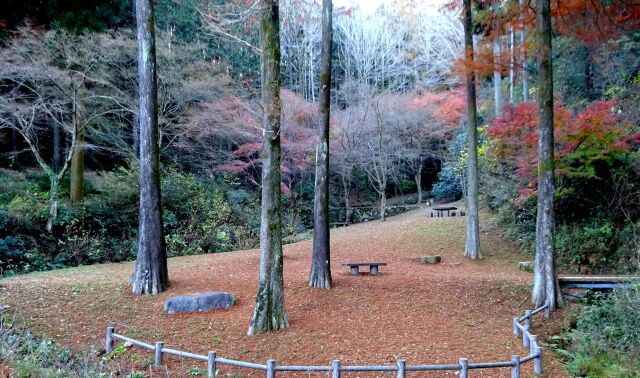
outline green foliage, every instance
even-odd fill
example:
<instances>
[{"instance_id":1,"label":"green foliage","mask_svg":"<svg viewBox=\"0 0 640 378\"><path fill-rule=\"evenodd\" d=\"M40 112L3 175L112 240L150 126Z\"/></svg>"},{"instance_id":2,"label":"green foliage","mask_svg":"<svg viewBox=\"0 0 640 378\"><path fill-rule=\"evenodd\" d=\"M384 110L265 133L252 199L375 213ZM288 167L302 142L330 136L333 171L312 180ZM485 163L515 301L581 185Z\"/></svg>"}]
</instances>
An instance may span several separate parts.
<instances>
[{"instance_id":1,"label":"green foliage","mask_svg":"<svg viewBox=\"0 0 640 378\"><path fill-rule=\"evenodd\" d=\"M6 275L97 263L125 261L135 259L137 244L138 212L138 175L136 171L120 168L91 177L91 189L82 204L70 205L64 197L60 199L59 214L51 235L44 231L48 208L47 189L41 174L30 174L22 177L7 175L12 195L2 197L0 204L0 274ZM164 173L162 183L162 193L167 251L169 256L218 252L255 247L258 239L259 217L255 216L258 207L257 196L244 190L230 190L235 184L222 178L204 181L191 174L179 172L171 167Z\"/></svg>"},{"instance_id":2,"label":"green foliage","mask_svg":"<svg viewBox=\"0 0 640 378\"><path fill-rule=\"evenodd\" d=\"M453 166L445 163L438 175L438 182L434 184L430 194L437 200L456 200L461 198L463 194L462 189L462 179L463 177L456 173Z\"/></svg>"},{"instance_id":3,"label":"green foliage","mask_svg":"<svg viewBox=\"0 0 640 378\"><path fill-rule=\"evenodd\" d=\"M88 378L102 376L103 368L101 362L94 357L96 353L90 353L80 357L72 355L69 349L61 347L49 339L38 338L26 331L15 327L15 320L5 315L0 322L0 360L6 362L13 370L12 377L41 377L45 378L68 377Z\"/></svg>"},{"instance_id":4,"label":"green foliage","mask_svg":"<svg viewBox=\"0 0 640 378\"><path fill-rule=\"evenodd\" d=\"M640 285L629 289L618 289L608 296L600 295L592 303L585 306L578 315L575 324L575 328L567 332L564 336L568 341L566 348L568 352L569 360L568 367L573 376L596 377L640 377L640 310Z\"/></svg>"}]
</instances>

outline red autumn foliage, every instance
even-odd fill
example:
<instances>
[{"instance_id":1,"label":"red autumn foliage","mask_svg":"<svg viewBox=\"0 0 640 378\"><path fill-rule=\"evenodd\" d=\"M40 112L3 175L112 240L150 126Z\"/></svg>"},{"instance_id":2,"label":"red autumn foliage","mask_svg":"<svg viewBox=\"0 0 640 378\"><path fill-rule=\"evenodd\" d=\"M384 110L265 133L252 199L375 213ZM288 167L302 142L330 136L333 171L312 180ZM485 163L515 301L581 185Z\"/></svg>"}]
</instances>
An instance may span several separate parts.
<instances>
[{"instance_id":1,"label":"red autumn foliage","mask_svg":"<svg viewBox=\"0 0 640 378\"><path fill-rule=\"evenodd\" d=\"M447 126L453 127L458 126L460 121L464 115L466 110L466 95L462 87L442 92L437 92L424 91L417 95L410 98L406 105L407 111L418 110L427 110L435 120Z\"/></svg>"},{"instance_id":2,"label":"red autumn foliage","mask_svg":"<svg viewBox=\"0 0 640 378\"><path fill-rule=\"evenodd\" d=\"M554 123L555 151L557 174L575 177L591 178L597 175L595 165L600 162L609 163L622 153L626 152L640 143L640 133L634 130L632 125L622 122L614 101L599 101L591 104L583 111L575 115L561 105L556 106L554 112ZM516 171L524 183L535 184L535 175L537 167L537 135L538 111L534 103L521 103L517 105L506 105L502 115L493 121L487 131L490 141L490 154L504 165Z\"/></svg>"}]
</instances>

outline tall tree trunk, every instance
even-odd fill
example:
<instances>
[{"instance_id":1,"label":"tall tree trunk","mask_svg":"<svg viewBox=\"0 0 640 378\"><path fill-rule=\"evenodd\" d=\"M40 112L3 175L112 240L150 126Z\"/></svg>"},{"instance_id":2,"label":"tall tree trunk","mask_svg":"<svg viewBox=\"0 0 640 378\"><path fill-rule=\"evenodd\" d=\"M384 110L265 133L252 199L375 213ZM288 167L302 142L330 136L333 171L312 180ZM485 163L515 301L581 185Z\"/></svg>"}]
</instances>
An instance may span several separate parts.
<instances>
[{"instance_id":1,"label":"tall tree trunk","mask_svg":"<svg viewBox=\"0 0 640 378\"><path fill-rule=\"evenodd\" d=\"M252 321L248 330L248 335L286 329L289 325L284 304L281 203L281 182L280 163L281 157L280 134L281 113L280 86L280 52L279 29L279 11L278 0L263 0L261 12L261 45L262 49L261 64L262 87L261 91L263 114L262 124L263 128L263 150L261 220L259 282Z\"/></svg>"},{"instance_id":2,"label":"tall tree trunk","mask_svg":"<svg viewBox=\"0 0 640 378\"><path fill-rule=\"evenodd\" d=\"M473 67L474 54L473 49L473 35L471 13L471 0L463 0L463 20L465 36L465 49L466 71L467 109L468 166L467 181L467 229L465 249L465 256L474 259L478 259L482 258L480 246L479 231L478 196L478 172L477 149L477 117L476 100L475 73Z\"/></svg>"},{"instance_id":3,"label":"tall tree trunk","mask_svg":"<svg viewBox=\"0 0 640 378\"><path fill-rule=\"evenodd\" d=\"M493 38L492 42L493 46L493 53L494 67L493 78L494 94L495 116L498 117L501 115L503 105L501 63L502 65L501 56L501 51L499 25L497 21L494 22ZM499 7L499 0L494 0L492 8L495 16L497 18Z\"/></svg>"},{"instance_id":4,"label":"tall tree trunk","mask_svg":"<svg viewBox=\"0 0 640 378\"><path fill-rule=\"evenodd\" d=\"M555 190L554 175L553 97L551 16L550 7L550 0L537 0L536 5L537 10L536 37L538 56L538 104L539 108L538 159L538 192L537 209L535 270L532 300L536 307L546 304L549 306L549 313L555 310L557 306L562 306L563 302L558 283L555 264L554 237L554 194Z\"/></svg>"},{"instance_id":5,"label":"tall tree trunk","mask_svg":"<svg viewBox=\"0 0 640 378\"><path fill-rule=\"evenodd\" d=\"M383 223L386 219L385 215L386 203L386 193L384 189L383 189L381 193L380 208L380 218Z\"/></svg>"},{"instance_id":6,"label":"tall tree trunk","mask_svg":"<svg viewBox=\"0 0 640 378\"><path fill-rule=\"evenodd\" d=\"M309 279L309 285L317 288L330 289L332 284L330 265L330 238L328 209L329 189L329 139L330 117L331 69L332 35L332 0L322 0L322 45L320 75L319 115L320 119L317 137L315 189L314 204L314 220L313 249L311 267Z\"/></svg>"},{"instance_id":7,"label":"tall tree trunk","mask_svg":"<svg viewBox=\"0 0 640 378\"><path fill-rule=\"evenodd\" d=\"M524 15L524 0L519 0L519 4L523 15L521 19L522 25L522 30L520 34L521 50L521 73L522 79L523 101L525 102L529 101L529 93L528 74L526 66L527 59L526 48L526 33Z\"/></svg>"},{"instance_id":8,"label":"tall tree trunk","mask_svg":"<svg viewBox=\"0 0 640 378\"><path fill-rule=\"evenodd\" d=\"M138 242L138 250L134 273L131 282L133 294L157 294L166 290L169 285L165 244L163 230L160 181L159 141L157 94L156 54L155 47L155 22L153 14L153 0L136 0L136 10L138 53L140 153L140 196Z\"/></svg>"},{"instance_id":9,"label":"tall tree trunk","mask_svg":"<svg viewBox=\"0 0 640 378\"><path fill-rule=\"evenodd\" d=\"M76 142L72 157L70 175L70 203L78 203L84 201L84 167L85 145L84 111L82 106L78 97L76 97L76 101L74 104L73 114L76 133Z\"/></svg>"},{"instance_id":10,"label":"tall tree trunk","mask_svg":"<svg viewBox=\"0 0 640 378\"><path fill-rule=\"evenodd\" d=\"M510 32L510 54L509 77L509 101L512 105L514 102L514 98L515 76L515 32L512 25Z\"/></svg>"}]
</instances>

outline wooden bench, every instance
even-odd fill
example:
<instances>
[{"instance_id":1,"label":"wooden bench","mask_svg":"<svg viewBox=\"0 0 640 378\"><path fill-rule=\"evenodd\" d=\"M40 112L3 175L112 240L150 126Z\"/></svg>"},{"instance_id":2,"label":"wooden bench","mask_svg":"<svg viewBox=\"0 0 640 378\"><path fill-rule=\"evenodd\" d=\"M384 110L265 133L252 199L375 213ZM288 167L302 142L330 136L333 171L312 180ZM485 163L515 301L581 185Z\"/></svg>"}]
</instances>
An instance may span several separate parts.
<instances>
[{"instance_id":1,"label":"wooden bench","mask_svg":"<svg viewBox=\"0 0 640 378\"><path fill-rule=\"evenodd\" d=\"M558 277L558 281L561 288L595 289L611 289L623 287L629 287L636 283L640 283L640 276L573 276L563 275Z\"/></svg>"},{"instance_id":2,"label":"wooden bench","mask_svg":"<svg viewBox=\"0 0 640 378\"><path fill-rule=\"evenodd\" d=\"M335 223L330 223L330 228L345 227L347 227L351 224L348 222L333 222Z\"/></svg>"},{"instance_id":3,"label":"wooden bench","mask_svg":"<svg viewBox=\"0 0 640 378\"><path fill-rule=\"evenodd\" d=\"M349 266L351 271L351 275L357 275L361 272L359 272L359 267L362 266L369 266L369 274L374 275L378 275L379 273L378 267L381 266L386 266L387 264L388 263L374 262L370 262L368 263L345 263L341 265L345 266Z\"/></svg>"}]
</instances>

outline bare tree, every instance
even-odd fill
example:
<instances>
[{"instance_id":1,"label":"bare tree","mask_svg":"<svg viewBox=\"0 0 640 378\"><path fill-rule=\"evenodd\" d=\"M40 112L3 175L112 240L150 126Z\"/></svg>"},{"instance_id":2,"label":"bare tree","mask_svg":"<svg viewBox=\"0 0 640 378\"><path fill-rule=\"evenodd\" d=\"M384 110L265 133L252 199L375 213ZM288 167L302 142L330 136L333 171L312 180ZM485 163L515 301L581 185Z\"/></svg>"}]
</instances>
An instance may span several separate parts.
<instances>
[{"instance_id":1,"label":"bare tree","mask_svg":"<svg viewBox=\"0 0 640 378\"><path fill-rule=\"evenodd\" d=\"M473 35L471 9L471 0L463 0L463 21L465 33L465 58L466 68L465 75L466 79L467 101L467 137L468 141L467 192L467 232L465 248L465 256L474 259L478 259L482 258L480 246L478 205L478 168L477 145L477 113L476 106L475 73L473 67L474 56L473 47Z\"/></svg>"},{"instance_id":2,"label":"bare tree","mask_svg":"<svg viewBox=\"0 0 640 378\"><path fill-rule=\"evenodd\" d=\"M554 170L554 126L552 58L552 29L550 0L537 0L536 5L536 38L538 53L538 99L539 115L538 148L538 186L536 232L536 248L534 278L534 285L532 295L532 301L536 306L547 305L549 314L563 305L563 301L558 282L555 259L555 250L554 229L555 225L554 206L555 185Z\"/></svg>"},{"instance_id":3,"label":"bare tree","mask_svg":"<svg viewBox=\"0 0 640 378\"><path fill-rule=\"evenodd\" d=\"M310 286L319 288L330 289L332 284L330 258L329 204L329 149L331 74L332 32L332 15L333 9L332 0L322 0L322 58L321 62L319 108L320 121L318 126L316 156L316 166L314 208L313 250L309 282Z\"/></svg>"},{"instance_id":4,"label":"bare tree","mask_svg":"<svg viewBox=\"0 0 640 378\"><path fill-rule=\"evenodd\" d=\"M261 10L261 46L262 106L264 114L262 118L264 162L262 168L261 236L260 237L260 265L259 280L253 316L247 335L285 329L290 326L284 306L281 201L281 180L280 163L281 157L280 134L281 113L280 88L280 52L279 29L279 11L278 0L263 0Z\"/></svg>"},{"instance_id":5,"label":"bare tree","mask_svg":"<svg viewBox=\"0 0 640 378\"><path fill-rule=\"evenodd\" d=\"M138 248L135 268L131 282L133 294L157 294L166 290L169 285L166 250L163 229L160 183L160 175L158 113L155 39L155 24L153 12L153 0L136 0L136 20L138 36L139 113L140 147L140 200L139 215Z\"/></svg>"}]
</instances>

